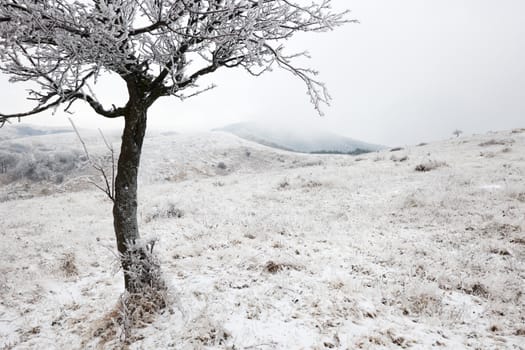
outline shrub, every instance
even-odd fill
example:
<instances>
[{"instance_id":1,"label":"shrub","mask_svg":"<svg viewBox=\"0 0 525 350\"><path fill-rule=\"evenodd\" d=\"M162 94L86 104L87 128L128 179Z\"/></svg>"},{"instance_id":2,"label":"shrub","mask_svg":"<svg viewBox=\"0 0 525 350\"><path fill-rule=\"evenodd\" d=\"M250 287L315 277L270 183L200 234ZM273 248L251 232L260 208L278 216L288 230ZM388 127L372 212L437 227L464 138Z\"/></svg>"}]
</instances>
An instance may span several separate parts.
<instances>
[{"instance_id":1,"label":"shrub","mask_svg":"<svg viewBox=\"0 0 525 350\"><path fill-rule=\"evenodd\" d=\"M168 305L168 298L167 287L161 273L159 260L153 252L154 241L150 242L138 242L128 245L128 252L122 257L122 262L128 266L128 272L132 292L124 292L121 297L116 309L111 312L104 324L96 330L94 335L106 338L119 334L121 339L125 344L129 344L135 340L135 334L134 330L146 326L154 321L156 315ZM120 332L116 332L115 326L120 328Z\"/></svg>"},{"instance_id":2,"label":"shrub","mask_svg":"<svg viewBox=\"0 0 525 350\"><path fill-rule=\"evenodd\" d=\"M485 298L489 297L490 293L487 287L481 283L477 282L471 285L463 286L460 289L467 294Z\"/></svg>"},{"instance_id":3,"label":"shrub","mask_svg":"<svg viewBox=\"0 0 525 350\"><path fill-rule=\"evenodd\" d=\"M176 207L175 203L166 203L168 204L163 204L159 206L153 206L151 212L145 215L144 220L147 223L157 219L164 218L182 218L184 215L184 211Z\"/></svg>"},{"instance_id":4,"label":"shrub","mask_svg":"<svg viewBox=\"0 0 525 350\"><path fill-rule=\"evenodd\" d=\"M408 156L404 155L405 156L398 157L394 155L391 158L392 161L395 162L404 162L408 160L409 159Z\"/></svg>"},{"instance_id":5,"label":"shrub","mask_svg":"<svg viewBox=\"0 0 525 350\"><path fill-rule=\"evenodd\" d=\"M35 150L20 144L9 144L5 147L11 150L8 152L0 152L0 174L5 174L8 182L26 179L34 182L45 181L52 181L56 183L62 183L67 175L76 169L81 167L84 163L80 156L80 152L76 150L70 150L55 152L52 150L47 151Z\"/></svg>"},{"instance_id":6,"label":"shrub","mask_svg":"<svg viewBox=\"0 0 525 350\"><path fill-rule=\"evenodd\" d=\"M307 182L302 185L302 187L309 188L314 188L321 187L322 185L322 183L318 181L314 180L308 180Z\"/></svg>"},{"instance_id":7,"label":"shrub","mask_svg":"<svg viewBox=\"0 0 525 350\"><path fill-rule=\"evenodd\" d=\"M278 189L281 190L288 188L290 185L290 184L287 179L283 179L278 185Z\"/></svg>"},{"instance_id":8,"label":"shrub","mask_svg":"<svg viewBox=\"0 0 525 350\"><path fill-rule=\"evenodd\" d=\"M440 167L447 166L446 162L430 161L429 162L420 164L417 165L414 170L418 172L427 172L433 170L434 170Z\"/></svg>"},{"instance_id":9,"label":"shrub","mask_svg":"<svg viewBox=\"0 0 525 350\"><path fill-rule=\"evenodd\" d=\"M265 264L263 270L266 272L273 274L286 270L300 270L300 267L294 264L289 263L285 262L275 262L271 260Z\"/></svg>"},{"instance_id":10,"label":"shrub","mask_svg":"<svg viewBox=\"0 0 525 350\"><path fill-rule=\"evenodd\" d=\"M515 141L512 139L500 139L502 140L491 139L491 140L484 142L480 143L479 146L483 147L497 145L506 145L513 144Z\"/></svg>"},{"instance_id":11,"label":"shrub","mask_svg":"<svg viewBox=\"0 0 525 350\"><path fill-rule=\"evenodd\" d=\"M8 171L16 166L17 162L17 157L12 154L5 152L0 152L0 174L4 174L8 173Z\"/></svg>"},{"instance_id":12,"label":"shrub","mask_svg":"<svg viewBox=\"0 0 525 350\"><path fill-rule=\"evenodd\" d=\"M72 253L67 253L65 254L64 254L60 262L60 267L61 271L65 274L66 277L70 277L78 275L78 268L77 270L75 255Z\"/></svg>"}]
</instances>

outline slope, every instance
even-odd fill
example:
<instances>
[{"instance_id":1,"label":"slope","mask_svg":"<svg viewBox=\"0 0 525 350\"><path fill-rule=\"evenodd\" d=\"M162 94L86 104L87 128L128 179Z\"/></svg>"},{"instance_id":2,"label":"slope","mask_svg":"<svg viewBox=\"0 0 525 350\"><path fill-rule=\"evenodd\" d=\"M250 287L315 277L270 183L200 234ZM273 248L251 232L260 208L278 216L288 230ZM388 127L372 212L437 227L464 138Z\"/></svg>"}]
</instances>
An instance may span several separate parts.
<instances>
[{"instance_id":1,"label":"slope","mask_svg":"<svg viewBox=\"0 0 525 350\"><path fill-rule=\"evenodd\" d=\"M239 123L233 124L215 130L228 132L245 139L259 143L268 146L285 150L306 153L353 153L357 154L367 152L383 149L384 147L367 143L349 138L329 132L318 130L314 130L303 127L300 130L296 128L288 126L267 126L263 124L254 122Z\"/></svg>"},{"instance_id":2,"label":"slope","mask_svg":"<svg viewBox=\"0 0 525 350\"><path fill-rule=\"evenodd\" d=\"M158 248L172 300L170 309L136 333L130 349L396 349L400 348L487 349L521 349L525 337L524 313L525 245L524 227L525 197L525 131L520 130L455 139L394 152L383 151L354 158L342 156L315 156L278 153L260 146L253 146L269 164L262 166L231 166L239 171L208 173L175 181L154 176L154 162L145 165L145 176L156 181L145 181L140 191L141 226L146 238L158 237ZM111 349L119 347L119 327L114 335L105 331L122 288L115 255L109 203L100 192L92 190L0 202L2 237L0 244L0 347L19 349L46 348ZM174 163L164 169L181 166L211 169L219 161L234 165L237 155L247 162L245 142L231 137L199 134L170 145ZM168 155L154 149L170 140L152 137L150 158L160 161ZM182 158L182 152L195 158Z\"/></svg>"}]
</instances>

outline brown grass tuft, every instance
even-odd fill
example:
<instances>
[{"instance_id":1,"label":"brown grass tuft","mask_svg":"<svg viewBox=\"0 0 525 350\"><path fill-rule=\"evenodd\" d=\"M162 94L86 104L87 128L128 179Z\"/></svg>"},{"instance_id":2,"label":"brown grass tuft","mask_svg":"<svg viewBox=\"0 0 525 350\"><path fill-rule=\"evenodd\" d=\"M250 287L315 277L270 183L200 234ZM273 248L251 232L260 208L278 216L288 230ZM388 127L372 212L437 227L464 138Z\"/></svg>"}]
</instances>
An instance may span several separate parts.
<instances>
[{"instance_id":1,"label":"brown grass tuft","mask_svg":"<svg viewBox=\"0 0 525 350\"><path fill-rule=\"evenodd\" d=\"M479 146L483 147L497 145L506 145L513 144L515 141L512 139L502 139L500 140L492 139L485 142L480 143Z\"/></svg>"},{"instance_id":2,"label":"brown grass tuft","mask_svg":"<svg viewBox=\"0 0 525 350\"><path fill-rule=\"evenodd\" d=\"M277 263L271 260L266 263L264 267L264 271L274 274L281 271L286 270L300 270L300 268L296 265L288 263Z\"/></svg>"},{"instance_id":3,"label":"brown grass tuft","mask_svg":"<svg viewBox=\"0 0 525 350\"><path fill-rule=\"evenodd\" d=\"M61 259L60 262L60 267L61 271L65 274L66 277L78 276L78 270L76 265L76 261L74 253L65 253Z\"/></svg>"},{"instance_id":4,"label":"brown grass tuft","mask_svg":"<svg viewBox=\"0 0 525 350\"><path fill-rule=\"evenodd\" d=\"M461 288L461 290L467 294L485 298L487 298L490 294L486 286L478 282L470 286Z\"/></svg>"},{"instance_id":5,"label":"brown grass tuft","mask_svg":"<svg viewBox=\"0 0 525 350\"><path fill-rule=\"evenodd\" d=\"M428 161L430 162L420 164L416 166L414 170L418 172L427 172L442 167L446 166L448 165L444 162L434 161Z\"/></svg>"}]
</instances>

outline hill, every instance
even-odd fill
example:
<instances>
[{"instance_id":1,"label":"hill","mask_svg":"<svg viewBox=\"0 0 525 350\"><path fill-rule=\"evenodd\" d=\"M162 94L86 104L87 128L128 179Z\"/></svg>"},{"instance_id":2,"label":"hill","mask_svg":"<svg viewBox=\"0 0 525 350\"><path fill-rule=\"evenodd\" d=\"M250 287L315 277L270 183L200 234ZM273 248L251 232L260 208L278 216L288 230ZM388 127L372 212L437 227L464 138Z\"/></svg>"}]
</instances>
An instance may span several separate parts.
<instances>
[{"instance_id":1,"label":"hill","mask_svg":"<svg viewBox=\"0 0 525 350\"><path fill-rule=\"evenodd\" d=\"M111 155L98 132L93 130L80 130L81 135L88 148L90 161L86 156L79 140L74 132L57 134L46 128L35 129L34 136L21 136L22 132L17 131L18 125L6 130L0 142L0 202L20 198L29 198L58 191L67 192L91 189L93 180L98 182L101 174L93 168L91 161L104 166L108 174L111 173ZM234 173L251 173L299 167L309 164L319 164L322 158L287 152L253 143L224 132L177 134L167 133L149 133L146 137L139 176L142 184L151 184L161 182L179 182L192 179L224 176ZM120 137L116 134L108 132L105 136L117 153L120 147Z\"/></svg>"},{"instance_id":2,"label":"hill","mask_svg":"<svg viewBox=\"0 0 525 350\"><path fill-rule=\"evenodd\" d=\"M384 147L367 143L349 138L326 131L302 129L301 130L291 127L266 126L262 124L253 122L243 122L229 125L215 130L228 132L242 138L268 146L285 150L306 153L326 153L357 154L380 150Z\"/></svg>"},{"instance_id":3,"label":"hill","mask_svg":"<svg viewBox=\"0 0 525 350\"><path fill-rule=\"evenodd\" d=\"M0 141L11 139L28 137L35 136L55 134L62 133L72 132L71 128L45 128L28 124L5 124L0 130Z\"/></svg>"},{"instance_id":4,"label":"hill","mask_svg":"<svg viewBox=\"0 0 525 350\"><path fill-rule=\"evenodd\" d=\"M17 179L0 187L26 191L31 197L8 196L0 204L0 259L0 348L15 349L272 349L521 349L524 337L525 226L522 215L525 211L525 129L463 137L412 147L393 152L385 150L356 157L300 154L272 149L220 132L170 136L152 135L147 138L139 194L140 226L145 239L158 238L156 247L169 288L170 308L133 333L131 344L124 344L117 305L123 287L116 256L110 201L94 187L68 187L45 180ZM67 134L30 137L16 142L29 147L48 147L51 162L60 160L50 156L67 144L76 147ZM92 153L104 155L105 149L95 135L85 137ZM67 175L79 183L88 175L89 166L76 168ZM118 137L110 140L118 147Z\"/></svg>"}]
</instances>

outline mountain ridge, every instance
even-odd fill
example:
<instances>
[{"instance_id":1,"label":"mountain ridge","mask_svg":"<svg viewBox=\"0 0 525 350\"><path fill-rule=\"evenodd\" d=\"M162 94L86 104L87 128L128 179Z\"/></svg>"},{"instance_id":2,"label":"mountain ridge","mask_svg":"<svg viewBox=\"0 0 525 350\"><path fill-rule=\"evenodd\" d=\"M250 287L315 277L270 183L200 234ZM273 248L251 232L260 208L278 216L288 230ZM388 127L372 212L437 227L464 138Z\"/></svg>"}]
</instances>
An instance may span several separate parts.
<instances>
[{"instance_id":1,"label":"mountain ridge","mask_svg":"<svg viewBox=\"0 0 525 350\"><path fill-rule=\"evenodd\" d=\"M289 151L302 153L357 154L371 152L380 150L386 147L373 144L350 138L327 131L311 130L300 130L282 126L268 126L255 122L242 122L227 125L223 127L211 130L231 133L241 138L271 147Z\"/></svg>"}]
</instances>

